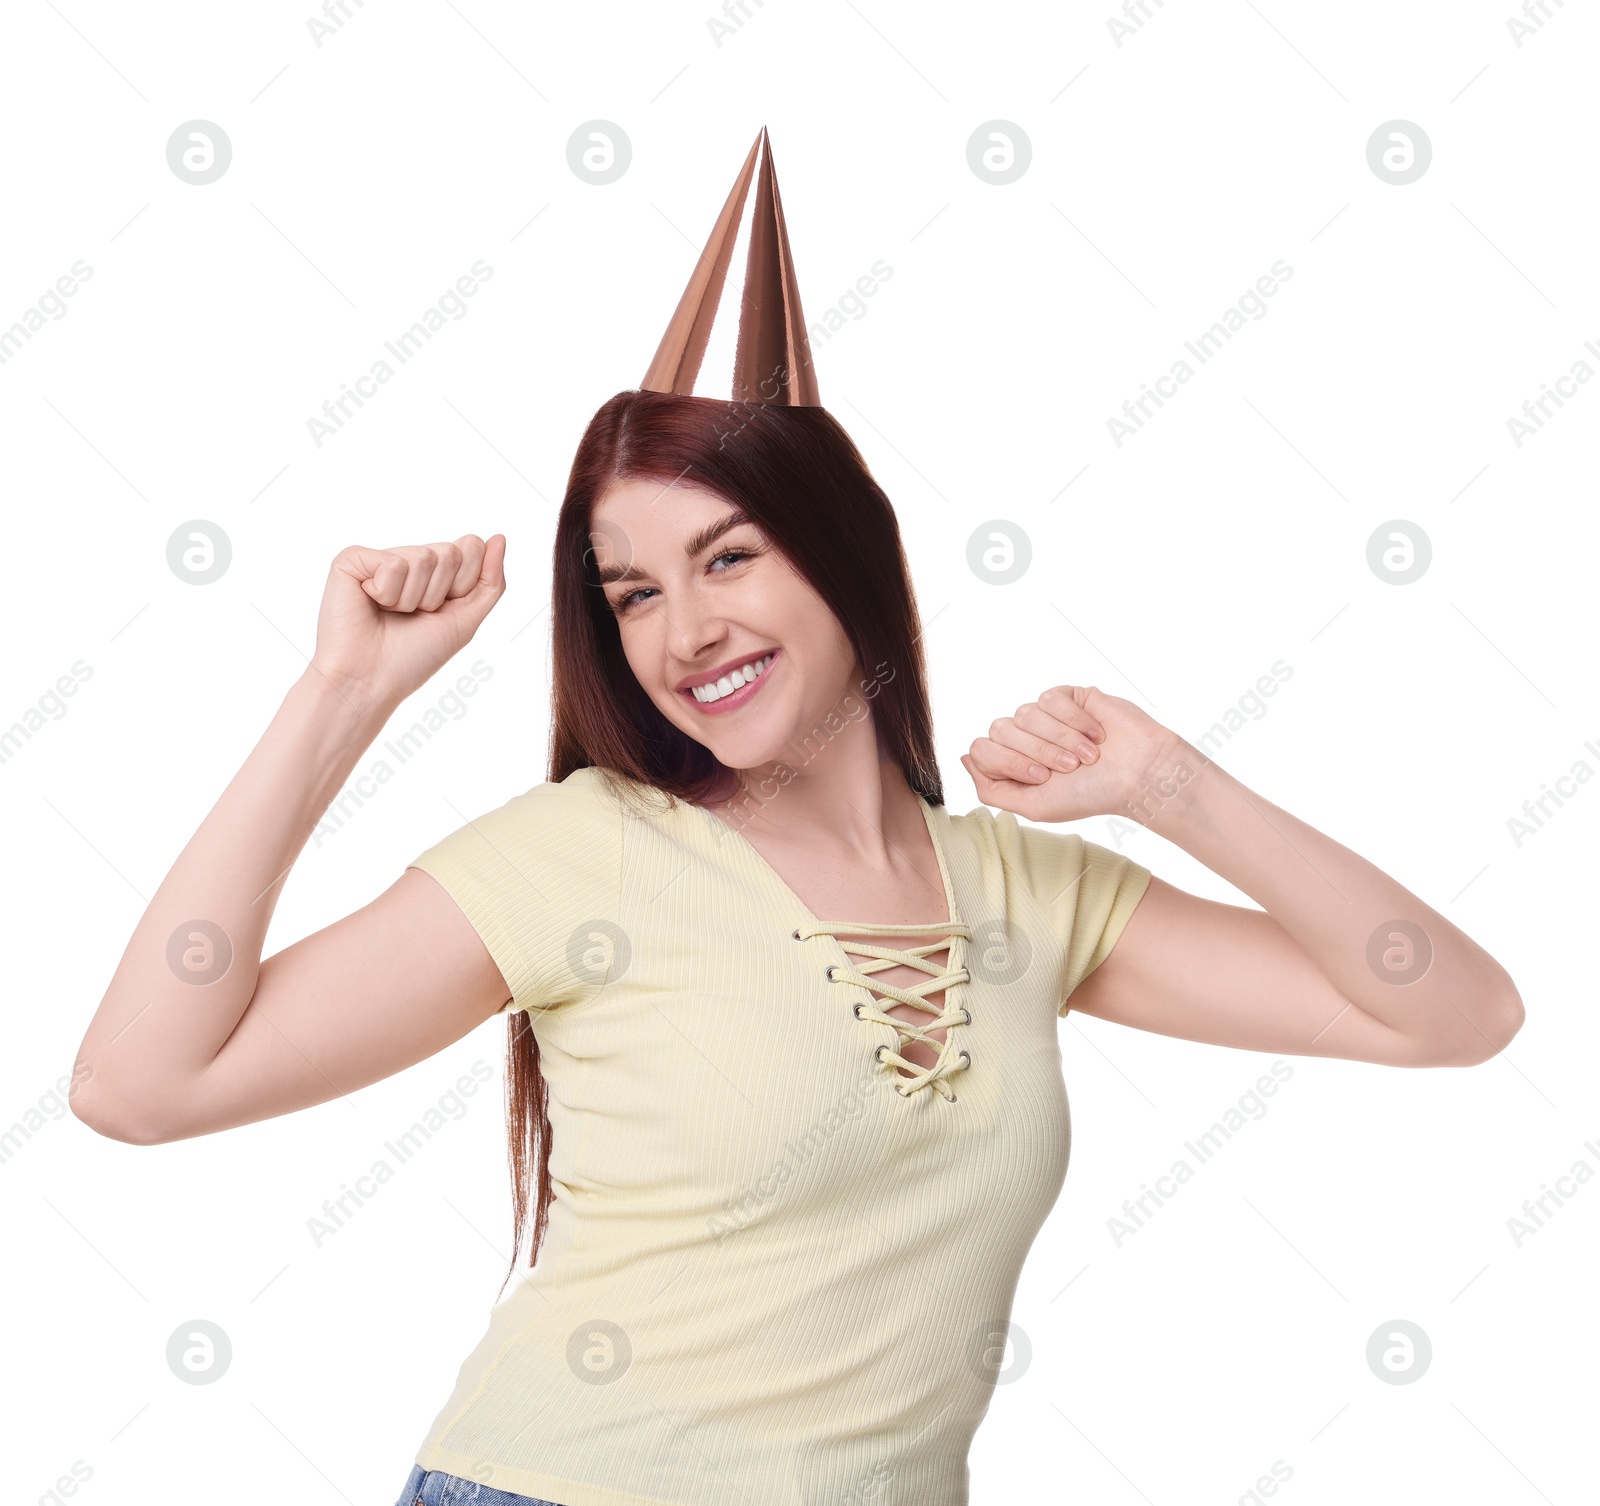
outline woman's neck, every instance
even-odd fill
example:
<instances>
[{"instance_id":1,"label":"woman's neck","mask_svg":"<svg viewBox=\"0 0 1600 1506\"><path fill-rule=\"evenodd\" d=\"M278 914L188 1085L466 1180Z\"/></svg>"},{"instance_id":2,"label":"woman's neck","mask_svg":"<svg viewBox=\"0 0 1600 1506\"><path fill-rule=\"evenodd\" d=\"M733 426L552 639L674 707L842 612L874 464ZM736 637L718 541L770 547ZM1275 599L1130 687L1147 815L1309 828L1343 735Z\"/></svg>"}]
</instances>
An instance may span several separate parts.
<instances>
[{"instance_id":1,"label":"woman's neck","mask_svg":"<svg viewBox=\"0 0 1600 1506\"><path fill-rule=\"evenodd\" d=\"M830 749L804 770L782 763L746 770L729 770L729 796L706 801L706 808L735 830L776 847L836 851L849 861L880 869L890 866L890 852L915 839L923 825L919 799L896 762L879 759L836 759L829 763Z\"/></svg>"}]
</instances>

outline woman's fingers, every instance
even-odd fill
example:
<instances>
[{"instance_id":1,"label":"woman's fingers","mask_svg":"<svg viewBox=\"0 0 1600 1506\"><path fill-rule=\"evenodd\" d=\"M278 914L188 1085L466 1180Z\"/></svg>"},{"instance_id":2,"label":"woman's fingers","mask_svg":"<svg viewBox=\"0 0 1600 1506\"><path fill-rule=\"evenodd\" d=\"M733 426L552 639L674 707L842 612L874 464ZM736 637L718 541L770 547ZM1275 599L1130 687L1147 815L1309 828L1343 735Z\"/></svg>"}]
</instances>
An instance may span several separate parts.
<instances>
[{"instance_id":1,"label":"woman's fingers","mask_svg":"<svg viewBox=\"0 0 1600 1506\"><path fill-rule=\"evenodd\" d=\"M413 613L422 606L424 596L439 567L439 557L433 546L407 546L399 551L406 559L408 571L396 608L398 612Z\"/></svg>"},{"instance_id":2,"label":"woman's fingers","mask_svg":"<svg viewBox=\"0 0 1600 1506\"><path fill-rule=\"evenodd\" d=\"M1034 765L1041 766L1047 771L1070 771L1080 766L1080 756L1054 741L1023 729L1014 719L1006 718L992 726L989 741L1020 757L1023 766Z\"/></svg>"},{"instance_id":3,"label":"woman's fingers","mask_svg":"<svg viewBox=\"0 0 1600 1506\"><path fill-rule=\"evenodd\" d=\"M1031 738L1034 742L1025 746L1037 758L1043 749L1054 763L1057 754L1064 753L1072 758L1071 767L1096 761L1099 755L1092 731L1100 725L1084 711L1073 719L1064 719L1035 702L1020 708L1012 720L1018 738Z\"/></svg>"},{"instance_id":4,"label":"woman's fingers","mask_svg":"<svg viewBox=\"0 0 1600 1506\"><path fill-rule=\"evenodd\" d=\"M390 610L401 610L401 602L411 576L410 560L406 548L380 549L353 546L345 552L347 558L355 567L355 573L364 592L377 604Z\"/></svg>"},{"instance_id":5,"label":"woman's fingers","mask_svg":"<svg viewBox=\"0 0 1600 1506\"><path fill-rule=\"evenodd\" d=\"M471 536L458 541L463 547L463 563L458 571L452 595L469 598L461 607L462 621L470 625L473 632L505 591L504 560L506 541L504 535L493 535L487 542Z\"/></svg>"},{"instance_id":6,"label":"woman's fingers","mask_svg":"<svg viewBox=\"0 0 1600 1506\"><path fill-rule=\"evenodd\" d=\"M474 535L466 535L456 540L453 547L457 550L457 563L447 594L451 599L467 595L474 589L480 578L487 549L486 541Z\"/></svg>"},{"instance_id":7,"label":"woman's fingers","mask_svg":"<svg viewBox=\"0 0 1600 1506\"><path fill-rule=\"evenodd\" d=\"M986 804L995 803L989 797L997 791L998 781L979 767L970 753L962 755L961 761L971 777L980 797ZM1024 782L1031 785L1038 781L1029 780Z\"/></svg>"},{"instance_id":8,"label":"woman's fingers","mask_svg":"<svg viewBox=\"0 0 1600 1506\"><path fill-rule=\"evenodd\" d=\"M1024 751L1006 742L980 737L974 741L969 755L984 774L993 779L1007 779L1026 784L1037 784L1048 778L1053 765L1056 771L1061 771L1063 766L1055 764L1053 755L1047 754L1037 758L1032 751Z\"/></svg>"},{"instance_id":9,"label":"woman's fingers","mask_svg":"<svg viewBox=\"0 0 1600 1506\"><path fill-rule=\"evenodd\" d=\"M362 585L370 597L383 608L402 613L436 609L451 597L466 594L476 584L484 547L481 540L477 542L477 559L464 586L459 585L468 568L466 551L460 542L398 547L381 550L358 549L352 550L362 570L368 573Z\"/></svg>"},{"instance_id":10,"label":"woman's fingers","mask_svg":"<svg viewBox=\"0 0 1600 1506\"><path fill-rule=\"evenodd\" d=\"M1095 686L1062 686L1050 687L1039 695L1038 702L1032 703L1040 712L1065 726L1083 733L1091 744L1104 741L1105 729L1099 719L1087 708L1090 697L1100 694Z\"/></svg>"},{"instance_id":11,"label":"woman's fingers","mask_svg":"<svg viewBox=\"0 0 1600 1506\"><path fill-rule=\"evenodd\" d=\"M1041 712L1022 707L1016 718L1003 718L992 724L987 741L1021 756L1024 762L1041 765L1048 771L1072 771L1083 764L1096 762L1100 754L1087 737ZM1025 714L1030 725L1021 724ZM1033 730L1044 726L1046 731Z\"/></svg>"},{"instance_id":12,"label":"woman's fingers","mask_svg":"<svg viewBox=\"0 0 1600 1506\"><path fill-rule=\"evenodd\" d=\"M1054 772L1068 772L1100 760L1099 743L1105 741L1105 729L1098 717L1088 710L1089 697L1099 695L1095 687L1062 686L1044 690L1037 701L1020 706L1015 716L997 719L991 726L988 737L975 740L971 750L975 769L988 777L1037 784Z\"/></svg>"},{"instance_id":13,"label":"woman's fingers","mask_svg":"<svg viewBox=\"0 0 1600 1506\"><path fill-rule=\"evenodd\" d=\"M443 604L453 584L458 564L459 551L455 545L446 542L421 547L426 551L414 564L422 585L415 604L415 610L433 611Z\"/></svg>"}]
</instances>

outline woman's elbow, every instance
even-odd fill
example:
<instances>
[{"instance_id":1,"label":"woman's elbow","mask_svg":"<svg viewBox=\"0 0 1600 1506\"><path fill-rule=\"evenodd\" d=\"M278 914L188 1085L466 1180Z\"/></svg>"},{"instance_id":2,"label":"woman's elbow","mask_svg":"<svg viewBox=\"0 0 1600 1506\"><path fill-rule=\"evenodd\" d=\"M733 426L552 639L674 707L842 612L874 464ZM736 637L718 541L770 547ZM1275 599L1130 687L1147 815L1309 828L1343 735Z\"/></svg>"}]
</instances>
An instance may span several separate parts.
<instances>
[{"instance_id":1,"label":"woman's elbow","mask_svg":"<svg viewBox=\"0 0 1600 1506\"><path fill-rule=\"evenodd\" d=\"M1462 1066L1477 1066L1492 1060L1506 1049L1521 1029L1525 1019L1525 1010L1520 996L1513 990L1507 999L1480 1022L1474 1032L1474 1037L1450 1060L1440 1064Z\"/></svg>"},{"instance_id":2,"label":"woman's elbow","mask_svg":"<svg viewBox=\"0 0 1600 1506\"><path fill-rule=\"evenodd\" d=\"M1490 1059L1505 1049L1520 1031L1525 1020L1525 1008L1519 993L1514 988L1503 1006L1495 1039L1496 1043L1486 1060Z\"/></svg>"},{"instance_id":3,"label":"woman's elbow","mask_svg":"<svg viewBox=\"0 0 1600 1506\"><path fill-rule=\"evenodd\" d=\"M78 1120L99 1135L121 1142L136 1145L152 1145L166 1143L177 1137L147 1108L95 1085L93 1078L77 1084L69 1099L71 1110Z\"/></svg>"}]
</instances>

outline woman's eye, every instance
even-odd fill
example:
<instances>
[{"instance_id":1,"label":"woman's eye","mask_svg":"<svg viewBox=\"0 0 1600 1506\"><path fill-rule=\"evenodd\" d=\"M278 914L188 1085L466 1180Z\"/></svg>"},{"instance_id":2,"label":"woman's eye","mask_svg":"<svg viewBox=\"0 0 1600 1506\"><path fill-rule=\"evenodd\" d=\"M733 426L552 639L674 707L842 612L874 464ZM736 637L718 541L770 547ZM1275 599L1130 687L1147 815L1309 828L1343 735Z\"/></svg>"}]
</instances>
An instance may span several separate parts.
<instances>
[{"instance_id":1,"label":"woman's eye","mask_svg":"<svg viewBox=\"0 0 1600 1506\"><path fill-rule=\"evenodd\" d=\"M639 588L618 598L614 610L619 616L631 610L636 599L644 597L646 593L655 588ZM708 564L708 569L726 559L738 561L755 557L756 551L737 549L727 549L715 556ZM724 570L715 573L726 573Z\"/></svg>"}]
</instances>

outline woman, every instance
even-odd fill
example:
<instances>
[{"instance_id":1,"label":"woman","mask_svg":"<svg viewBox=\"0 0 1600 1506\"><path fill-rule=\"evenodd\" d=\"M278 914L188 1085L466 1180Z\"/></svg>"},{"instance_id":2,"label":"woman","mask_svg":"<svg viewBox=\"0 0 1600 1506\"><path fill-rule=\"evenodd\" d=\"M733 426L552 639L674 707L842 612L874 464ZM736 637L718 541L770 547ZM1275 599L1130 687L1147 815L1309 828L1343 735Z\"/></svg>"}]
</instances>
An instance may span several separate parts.
<instances>
[{"instance_id":1,"label":"woman","mask_svg":"<svg viewBox=\"0 0 1600 1506\"><path fill-rule=\"evenodd\" d=\"M83 1041L76 1114L106 1136L146 1145L212 1132L328 1101L430 1057L500 1011L507 1013L517 1244L533 1220L532 1271L496 1309L417 1456L397 1506L716 1506L737 1502L966 1502L968 1445L991 1395L1020 1266L1065 1177L1070 1133L1056 1031L1068 1008L1164 1034L1251 1050L1413 1066L1478 1064L1502 1049L1521 1024L1522 1006L1508 974L1456 927L1371 864L1254 793L1131 703L1087 686L1056 685L994 724L961 758L988 810L947 814L934 753L914 598L892 509L843 429L820 406L735 402L645 389L612 397L584 433L556 528L553 740L547 781L444 838L366 907L262 961L261 944L278 892L308 834L393 710L466 645L504 591L505 538L339 553L327 578L313 662L150 902ZM1263 907L1259 911L1196 898L1109 849L1034 824L1129 815L1186 850Z\"/></svg>"}]
</instances>

